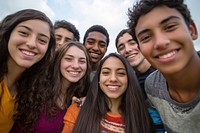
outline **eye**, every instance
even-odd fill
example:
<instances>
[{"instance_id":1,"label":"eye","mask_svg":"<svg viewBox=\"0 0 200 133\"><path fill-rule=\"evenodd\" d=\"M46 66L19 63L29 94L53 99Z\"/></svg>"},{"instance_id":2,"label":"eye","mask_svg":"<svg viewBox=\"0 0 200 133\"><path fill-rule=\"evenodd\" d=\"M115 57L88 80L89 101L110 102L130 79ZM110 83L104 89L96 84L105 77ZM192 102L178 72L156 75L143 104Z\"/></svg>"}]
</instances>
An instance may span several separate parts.
<instances>
[{"instance_id":1,"label":"eye","mask_svg":"<svg viewBox=\"0 0 200 133\"><path fill-rule=\"evenodd\" d=\"M106 46L106 44L105 43L101 43L98 45L102 48L105 48Z\"/></svg>"},{"instance_id":2,"label":"eye","mask_svg":"<svg viewBox=\"0 0 200 133\"><path fill-rule=\"evenodd\" d=\"M117 72L117 76L118 74L121 78L122 77L128 74L125 73L127 72L125 71L121 71L121 70Z\"/></svg>"},{"instance_id":3,"label":"eye","mask_svg":"<svg viewBox=\"0 0 200 133\"><path fill-rule=\"evenodd\" d=\"M64 59L69 62L72 61L72 58L66 57Z\"/></svg>"},{"instance_id":4,"label":"eye","mask_svg":"<svg viewBox=\"0 0 200 133\"><path fill-rule=\"evenodd\" d=\"M134 41L132 41L128 43L133 46L133 45L137 45L138 44Z\"/></svg>"},{"instance_id":5,"label":"eye","mask_svg":"<svg viewBox=\"0 0 200 133\"><path fill-rule=\"evenodd\" d=\"M86 42L90 45L93 45L95 42L91 40L89 40Z\"/></svg>"},{"instance_id":6,"label":"eye","mask_svg":"<svg viewBox=\"0 0 200 133\"><path fill-rule=\"evenodd\" d=\"M107 76L105 75L109 75L109 71L105 70L102 70L101 74L102 72L102 75Z\"/></svg>"},{"instance_id":7,"label":"eye","mask_svg":"<svg viewBox=\"0 0 200 133\"><path fill-rule=\"evenodd\" d=\"M80 64L85 64L86 62L86 60L80 60L80 62L79 60Z\"/></svg>"},{"instance_id":8,"label":"eye","mask_svg":"<svg viewBox=\"0 0 200 133\"><path fill-rule=\"evenodd\" d=\"M60 41L62 39L60 37L56 37L56 41Z\"/></svg>"},{"instance_id":9,"label":"eye","mask_svg":"<svg viewBox=\"0 0 200 133\"><path fill-rule=\"evenodd\" d=\"M43 39L39 39L40 43L45 44L47 44L47 41Z\"/></svg>"},{"instance_id":10,"label":"eye","mask_svg":"<svg viewBox=\"0 0 200 133\"><path fill-rule=\"evenodd\" d=\"M172 24L168 24L165 28L164 30L167 31L171 31L175 29L176 29L176 24L174 23L170 23Z\"/></svg>"},{"instance_id":11,"label":"eye","mask_svg":"<svg viewBox=\"0 0 200 133\"><path fill-rule=\"evenodd\" d=\"M125 46L123 45L119 45L117 49L119 50L117 51L121 51L124 50Z\"/></svg>"},{"instance_id":12,"label":"eye","mask_svg":"<svg viewBox=\"0 0 200 133\"><path fill-rule=\"evenodd\" d=\"M68 38L65 38L65 42L67 42L73 39Z\"/></svg>"},{"instance_id":13,"label":"eye","mask_svg":"<svg viewBox=\"0 0 200 133\"><path fill-rule=\"evenodd\" d=\"M19 33L20 35L26 37L24 36L28 36L28 33L24 31L19 31Z\"/></svg>"},{"instance_id":14,"label":"eye","mask_svg":"<svg viewBox=\"0 0 200 133\"><path fill-rule=\"evenodd\" d=\"M146 35L141 35L143 36L139 37L139 41L142 43L144 43L148 42L151 38L152 37L148 34L144 34Z\"/></svg>"}]
</instances>

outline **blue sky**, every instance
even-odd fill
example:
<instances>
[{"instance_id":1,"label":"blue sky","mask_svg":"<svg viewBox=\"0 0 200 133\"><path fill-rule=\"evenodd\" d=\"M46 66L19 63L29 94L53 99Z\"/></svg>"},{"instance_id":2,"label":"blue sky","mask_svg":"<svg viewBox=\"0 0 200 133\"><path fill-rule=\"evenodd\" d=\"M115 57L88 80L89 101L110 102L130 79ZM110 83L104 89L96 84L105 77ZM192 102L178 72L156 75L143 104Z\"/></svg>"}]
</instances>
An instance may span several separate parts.
<instances>
[{"instance_id":1,"label":"blue sky","mask_svg":"<svg viewBox=\"0 0 200 133\"><path fill-rule=\"evenodd\" d=\"M128 8L131 7L135 0L5 0L7 1L0 0L0 20L2 19L7 15L15 12L22 9L29 8L37 9L47 14L53 23L57 20L65 19L65 20L69 21L75 25L79 31L81 37L80 41L82 42L85 31L91 26L95 24L99 24L104 26L108 31L110 35L110 39L111 41L108 48L108 53L112 52L116 52L115 43L115 38L120 30L126 28L126 23L128 19L127 14ZM200 34L200 16L198 13L198 5L200 4L199 0L185 0L189 7L191 11L192 16L197 26L199 32ZM195 48L200 51L200 38L195 41Z\"/></svg>"}]
</instances>

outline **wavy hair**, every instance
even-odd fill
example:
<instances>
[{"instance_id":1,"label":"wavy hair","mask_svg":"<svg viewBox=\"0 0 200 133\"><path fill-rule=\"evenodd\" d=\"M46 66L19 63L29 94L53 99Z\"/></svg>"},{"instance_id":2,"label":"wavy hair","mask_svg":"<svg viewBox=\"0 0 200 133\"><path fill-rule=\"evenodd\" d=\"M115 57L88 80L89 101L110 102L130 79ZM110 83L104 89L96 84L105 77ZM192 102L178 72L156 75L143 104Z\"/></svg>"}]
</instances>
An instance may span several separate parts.
<instances>
[{"instance_id":1,"label":"wavy hair","mask_svg":"<svg viewBox=\"0 0 200 133\"><path fill-rule=\"evenodd\" d=\"M68 88L66 88L67 91L65 95L66 95L66 99L65 100L67 109L70 106L72 97L75 96L79 98L82 97L86 96L86 94L89 88L90 82L90 71L91 73L90 59L85 47L84 47L82 43L73 41L68 41L67 43L60 47L58 49L55 53L53 59L50 64L49 71L48 79L49 85L48 87L51 95L49 95L48 102L49 111L53 116L54 109L58 108L55 102L59 97L60 93L62 93L62 75L60 71L60 64L61 60L67 51L70 47L75 46L79 48L79 49L83 51L86 57L87 65L86 73L85 74L78 82L72 83L71 84Z\"/></svg>"},{"instance_id":2,"label":"wavy hair","mask_svg":"<svg viewBox=\"0 0 200 133\"><path fill-rule=\"evenodd\" d=\"M87 133L100 133L101 129L100 122L107 112L110 111L108 104L108 100L103 92L100 88L99 84L100 74L102 66L107 59L114 56L115 57L119 59L124 65L127 72L128 81L128 85L126 90L123 95L120 107L121 112L122 110L122 115L123 121L125 125L125 132L128 133L150 133L154 132L154 130L152 122L150 117L148 113L143 94L141 90L134 71L128 62L124 57L120 55L115 53L112 53L108 55L102 60L101 60L94 78L92 82L86 97L84 104L81 109L74 126L73 133L78 133L82 132Z\"/></svg>"},{"instance_id":3,"label":"wavy hair","mask_svg":"<svg viewBox=\"0 0 200 133\"><path fill-rule=\"evenodd\" d=\"M42 90L38 90L38 86L42 84L43 83L41 79L45 79L46 71L46 69L55 50L55 39L53 25L50 19L42 12L37 10L31 9L25 9L17 12L13 14L9 15L2 20L0 26L0 51L1 49L0 56L0 81L2 81L4 76L8 71L8 68L7 63L9 55L8 48L8 42L10 38L11 33L13 30L19 23L30 20L40 20L47 23L49 25L50 39L47 51L46 52L44 57L39 61L33 65L29 68L26 69L19 78L17 82L17 97L16 95L17 113L13 116L16 116L14 118L17 122L17 120L21 121L25 120L27 114L33 115L30 119L34 119L35 114L43 104L44 100L43 93L46 91ZM29 111L34 108L36 112ZM35 101L36 98L41 100Z\"/></svg>"},{"instance_id":4,"label":"wavy hair","mask_svg":"<svg viewBox=\"0 0 200 133\"><path fill-rule=\"evenodd\" d=\"M85 74L78 82L74 83L73 83L67 88L65 89L67 90L65 96L65 106L67 109L70 105L72 101L71 100L73 96L79 97L83 97L86 96L90 83L89 77L91 69L89 62L89 56L85 48L82 43L77 42L73 41L68 41L67 43L58 48L58 49L54 54L50 63L49 64L48 73L44 79L47 79L45 80L40 79L42 83L37 86L34 97L33 96L31 101L31 99L26 99L26 104L30 106L25 108L24 107L23 113L19 113L24 116L23 117L21 116L17 124L23 123L22 127L23 132L30 132L34 129L31 128L35 125L34 124L39 117L39 115L43 112L45 112L48 118L50 119L56 116L60 108L57 104L57 100L61 97L59 97L62 92L63 88L62 83L62 75L60 71L60 63L67 50L72 46L75 46L82 50L86 56L87 64L87 69Z\"/></svg>"}]
</instances>

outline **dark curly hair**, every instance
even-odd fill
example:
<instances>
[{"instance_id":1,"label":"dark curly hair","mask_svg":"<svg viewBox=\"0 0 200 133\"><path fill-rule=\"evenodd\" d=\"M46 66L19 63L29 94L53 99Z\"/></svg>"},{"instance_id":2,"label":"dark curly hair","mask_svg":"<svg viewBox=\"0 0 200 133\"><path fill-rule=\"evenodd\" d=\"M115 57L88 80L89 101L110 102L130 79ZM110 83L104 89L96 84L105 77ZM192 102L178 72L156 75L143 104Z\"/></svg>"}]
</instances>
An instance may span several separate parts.
<instances>
[{"instance_id":1,"label":"dark curly hair","mask_svg":"<svg viewBox=\"0 0 200 133\"><path fill-rule=\"evenodd\" d=\"M137 43L138 43L138 41L135 35L135 28L137 25L138 21L141 16L146 14L153 9L158 6L163 5L164 5L170 8L175 8L183 17L187 25L189 25L192 21L191 15L189 10L186 4L184 4L183 0L138 0L133 6L133 7L128 9L128 15L129 19L127 23L128 26L134 36L133 36Z\"/></svg>"}]
</instances>

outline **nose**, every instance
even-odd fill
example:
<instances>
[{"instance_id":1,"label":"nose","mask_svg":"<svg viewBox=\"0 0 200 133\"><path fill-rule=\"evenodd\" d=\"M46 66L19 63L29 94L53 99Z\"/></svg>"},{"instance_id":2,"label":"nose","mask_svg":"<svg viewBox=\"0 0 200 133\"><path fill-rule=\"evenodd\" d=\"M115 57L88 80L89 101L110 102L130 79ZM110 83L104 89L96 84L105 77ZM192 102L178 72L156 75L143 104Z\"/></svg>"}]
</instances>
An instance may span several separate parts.
<instances>
[{"instance_id":1,"label":"nose","mask_svg":"<svg viewBox=\"0 0 200 133\"><path fill-rule=\"evenodd\" d=\"M155 36L154 48L157 49L164 49L169 45L170 41L167 36L159 32L159 34L158 32Z\"/></svg>"},{"instance_id":2,"label":"nose","mask_svg":"<svg viewBox=\"0 0 200 133\"><path fill-rule=\"evenodd\" d=\"M100 50L99 49L98 43L96 42L93 47L92 49L96 51Z\"/></svg>"},{"instance_id":3,"label":"nose","mask_svg":"<svg viewBox=\"0 0 200 133\"><path fill-rule=\"evenodd\" d=\"M72 66L72 68L77 69L79 68L79 62L76 60L74 60Z\"/></svg>"},{"instance_id":4,"label":"nose","mask_svg":"<svg viewBox=\"0 0 200 133\"><path fill-rule=\"evenodd\" d=\"M26 43L26 44L30 49L34 49L36 47L36 43L37 39L35 36L30 36L32 37L29 37Z\"/></svg>"},{"instance_id":5,"label":"nose","mask_svg":"<svg viewBox=\"0 0 200 133\"><path fill-rule=\"evenodd\" d=\"M132 47L134 46L130 46L127 42L127 44L125 44L125 52L128 53L132 51Z\"/></svg>"},{"instance_id":6,"label":"nose","mask_svg":"<svg viewBox=\"0 0 200 133\"><path fill-rule=\"evenodd\" d=\"M112 82L116 82L117 78L116 79L116 75L113 71L110 76L109 78L111 79L109 79L111 83Z\"/></svg>"}]
</instances>

